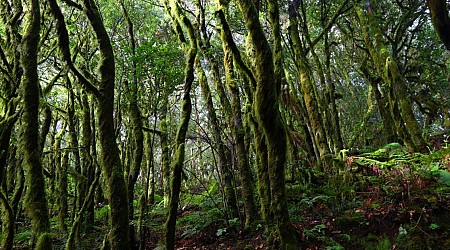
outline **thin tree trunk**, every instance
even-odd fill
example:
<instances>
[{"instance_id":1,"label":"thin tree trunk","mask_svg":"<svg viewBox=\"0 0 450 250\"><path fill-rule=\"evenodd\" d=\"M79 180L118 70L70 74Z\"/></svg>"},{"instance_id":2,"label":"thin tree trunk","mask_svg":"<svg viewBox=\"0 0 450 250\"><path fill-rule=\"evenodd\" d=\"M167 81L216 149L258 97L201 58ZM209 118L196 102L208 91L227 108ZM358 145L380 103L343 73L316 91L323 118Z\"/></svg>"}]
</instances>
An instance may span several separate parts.
<instances>
[{"instance_id":1,"label":"thin tree trunk","mask_svg":"<svg viewBox=\"0 0 450 250\"><path fill-rule=\"evenodd\" d=\"M7 197L4 193L2 189L0 187L0 202L1 206L2 230L2 240L0 244L0 249L2 249L9 250L13 248L14 236L14 228L15 216L12 209Z\"/></svg>"},{"instance_id":2,"label":"thin tree trunk","mask_svg":"<svg viewBox=\"0 0 450 250\"><path fill-rule=\"evenodd\" d=\"M82 118L82 149L81 153L82 165L82 175L86 178L86 182L84 184L82 188L79 192L86 198L88 191L90 184L94 181L95 173L95 167L91 153L91 150L93 137L91 125L91 109L89 103L89 98L86 92L84 90L81 94ZM94 222L94 201L93 197L92 197L86 210L86 216L84 219L84 224L88 229L93 226Z\"/></svg>"},{"instance_id":3,"label":"thin tree trunk","mask_svg":"<svg viewBox=\"0 0 450 250\"><path fill-rule=\"evenodd\" d=\"M161 119L160 124L160 129L161 133L160 137L161 157L162 187L163 185L163 203L164 207L167 207L169 203L170 193L171 193L170 186L170 175L171 177L170 170L169 147L168 138L169 134L167 122L168 116L167 117L168 104L169 100L168 99L169 84L164 80L164 89L162 97L162 108L160 118Z\"/></svg>"},{"instance_id":4,"label":"thin tree trunk","mask_svg":"<svg viewBox=\"0 0 450 250\"><path fill-rule=\"evenodd\" d=\"M229 165L230 160L227 156L227 148L221 137L222 132L220 126L212 101L212 95L206 77L204 77L204 82L200 82L203 94L207 102L208 115L211 122L212 123L213 135L214 140L217 146L218 160L218 168L223 180L225 197L228 209L230 210L232 218L239 218L239 209L237 203L237 199L234 187L233 186L233 175L230 164ZM207 61L209 62L213 78L214 85L218 94L221 105L222 106L226 117L230 117L231 113L231 105L224 89L216 60L210 50L211 46L206 27L205 19L203 15L204 10L202 8L201 29L203 39L202 44L198 47L200 47Z\"/></svg>"},{"instance_id":5,"label":"thin tree trunk","mask_svg":"<svg viewBox=\"0 0 450 250\"><path fill-rule=\"evenodd\" d=\"M133 145L132 146L133 150L130 169L128 177L128 191L130 220L134 220L134 209L133 205L135 184L141 171L141 165L143 156L144 138L142 127L141 112L138 106L138 83L135 57L136 53L136 44L134 35L133 24L122 0L119 1L121 8L122 14L127 23L128 29L129 43L130 43L132 58L132 77L131 84L129 84L130 90L130 103L129 109L132 128ZM130 224L130 242L131 246L136 246L135 237L135 232L134 225Z\"/></svg>"},{"instance_id":6,"label":"thin tree trunk","mask_svg":"<svg viewBox=\"0 0 450 250\"><path fill-rule=\"evenodd\" d=\"M330 44L328 41L328 33L325 36L325 47L324 52L326 57L325 60L325 74L326 80L328 84L328 94L327 92L329 102L327 103L329 108L330 115L332 127L331 132L332 132L331 136L333 140L334 152L336 154L340 152L344 147L344 145L340 125L340 120L336 102L336 89L335 82L332 78L331 73L331 59Z\"/></svg>"},{"instance_id":7,"label":"thin tree trunk","mask_svg":"<svg viewBox=\"0 0 450 250\"><path fill-rule=\"evenodd\" d=\"M194 79L194 65L197 52L197 45L194 28L189 20L183 15L177 2L172 1L169 8L169 4L166 0L166 8L171 16L173 21L177 28L177 34L180 41L184 44L186 52L186 61L184 87L181 103L181 113L180 122L175 141L176 151L171 166L173 173L171 181L171 192L169 204L169 212L167 218L165 232L165 239L166 249L171 250L175 248L175 228L181 188L181 182L182 172L185 156L185 141L192 109L192 105L190 93ZM181 24L185 27L188 33L189 42L186 41L182 31Z\"/></svg>"},{"instance_id":8,"label":"thin tree trunk","mask_svg":"<svg viewBox=\"0 0 450 250\"><path fill-rule=\"evenodd\" d=\"M66 123L64 123L60 132L55 135L55 139L53 149L55 153L54 160L54 168L56 180L58 186L56 190L56 199L57 203L58 211L57 219L59 228L64 232L67 232L67 227L66 220L68 215L67 186L67 172L69 157L69 151L62 151L61 144L61 140L65 132L66 128Z\"/></svg>"},{"instance_id":9,"label":"thin tree trunk","mask_svg":"<svg viewBox=\"0 0 450 250\"><path fill-rule=\"evenodd\" d=\"M254 198L254 193L253 184L254 182L249 164L247 150L245 146L245 132L242 120L239 87L236 81L235 71L233 59L233 53L227 42L227 36L226 32L229 32L229 28L224 16L220 17L222 26L221 37L224 54L225 82L230 94L231 104L231 113L228 118L230 127L234 138L237 167L241 180L242 187L241 188L241 192L245 207L245 228L251 228L253 224L257 221L258 215ZM223 15L222 10L219 10L219 15Z\"/></svg>"},{"instance_id":10,"label":"thin tree trunk","mask_svg":"<svg viewBox=\"0 0 450 250\"><path fill-rule=\"evenodd\" d=\"M115 138L114 121L113 117L114 101L115 69L115 62L113 50L110 39L104 25L97 7L93 0L83 0L83 7L96 35L97 40L101 57L99 69L100 80L98 84L97 107L97 118L99 122L99 133L100 143L102 151L100 155L102 168L106 178L106 182L109 190L108 194L108 198L111 211L109 241L111 249L118 250L130 249L129 232L129 216L127 188L121 163L119 151Z\"/></svg>"}]
</instances>

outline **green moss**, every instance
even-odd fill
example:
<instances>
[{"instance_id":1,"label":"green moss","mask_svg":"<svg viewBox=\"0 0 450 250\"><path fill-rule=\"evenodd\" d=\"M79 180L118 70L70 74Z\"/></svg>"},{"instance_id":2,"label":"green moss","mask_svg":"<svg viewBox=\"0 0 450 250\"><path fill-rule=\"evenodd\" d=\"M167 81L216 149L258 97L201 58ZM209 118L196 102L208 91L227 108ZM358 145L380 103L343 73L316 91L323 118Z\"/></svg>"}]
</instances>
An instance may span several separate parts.
<instances>
[{"instance_id":1,"label":"green moss","mask_svg":"<svg viewBox=\"0 0 450 250\"><path fill-rule=\"evenodd\" d=\"M52 249L52 239L51 234L47 233L44 233L40 235L37 241L36 245L34 249L37 250L45 250Z\"/></svg>"}]
</instances>

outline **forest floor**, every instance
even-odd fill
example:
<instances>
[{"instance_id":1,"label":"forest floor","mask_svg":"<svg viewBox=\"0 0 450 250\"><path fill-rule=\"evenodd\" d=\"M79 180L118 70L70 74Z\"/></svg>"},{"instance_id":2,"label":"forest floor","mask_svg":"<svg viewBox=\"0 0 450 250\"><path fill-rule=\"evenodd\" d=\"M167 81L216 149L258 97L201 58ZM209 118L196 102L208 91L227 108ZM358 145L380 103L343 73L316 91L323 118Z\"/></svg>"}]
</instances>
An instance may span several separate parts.
<instances>
[{"instance_id":1,"label":"forest floor","mask_svg":"<svg viewBox=\"0 0 450 250\"><path fill-rule=\"evenodd\" d=\"M398 249L450 249L450 149L446 148L424 155L407 152L404 148L396 144L390 144L383 148L356 156L347 157L340 171L315 180L304 183L289 184L287 190L290 215L302 249L375 249L379 250ZM220 206L220 200L210 200L215 190L210 190L204 199L191 197L179 214L177 225L177 236L176 249L278 249L279 239L267 234L260 224L250 233L244 233L238 219L223 221ZM154 227L147 242L146 249L156 248L163 235L161 231ZM154 219L163 221L165 217L156 215Z\"/></svg>"},{"instance_id":2,"label":"forest floor","mask_svg":"<svg viewBox=\"0 0 450 250\"><path fill-rule=\"evenodd\" d=\"M450 146L443 147L424 154L410 152L400 145L393 143L378 149L371 149L357 155L345 155L333 161L332 171L326 174L313 170L306 170L299 174L295 182L287 183L288 208L292 223L296 231L301 249L373 249L380 250L403 249L450 249ZM279 240L274 234L267 233L263 225L257 224L252 229L244 231L241 226L241 218L226 219L223 205L217 181L197 187L185 187L177 220L177 236L176 249L183 250L209 249L213 250L244 249L278 249ZM159 195L143 227L146 237L141 237L145 243L145 249L159 249L164 235L163 231L166 215ZM99 249L107 231L107 224L97 224L91 233L83 233L81 241L77 242L78 249ZM28 243L31 236L30 225L22 225L19 229L15 239L16 249L29 249ZM63 249L67 235L55 231L54 249ZM96 209L96 221L107 221L109 211L107 205ZM52 217L52 228L57 228L55 217Z\"/></svg>"}]
</instances>

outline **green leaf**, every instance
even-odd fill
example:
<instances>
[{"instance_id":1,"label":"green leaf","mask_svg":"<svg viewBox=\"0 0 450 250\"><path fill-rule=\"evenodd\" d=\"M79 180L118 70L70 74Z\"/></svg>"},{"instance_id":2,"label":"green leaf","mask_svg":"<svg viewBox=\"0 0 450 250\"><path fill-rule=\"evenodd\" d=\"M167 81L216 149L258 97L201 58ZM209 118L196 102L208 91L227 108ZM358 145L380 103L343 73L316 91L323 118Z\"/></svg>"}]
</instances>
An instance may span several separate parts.
<instances>
[{"instance_id":1,"label":"green leaf","mask_svg":"<svg viewBox=\"0 0 450 250\"><path fill-rule=\"evenodd\" d=\"M444 170L440 170L442 171L439 171L439 175L440 175L439 181L448 186L450 186L450 173Z\"/></svg>"}]
</instances>

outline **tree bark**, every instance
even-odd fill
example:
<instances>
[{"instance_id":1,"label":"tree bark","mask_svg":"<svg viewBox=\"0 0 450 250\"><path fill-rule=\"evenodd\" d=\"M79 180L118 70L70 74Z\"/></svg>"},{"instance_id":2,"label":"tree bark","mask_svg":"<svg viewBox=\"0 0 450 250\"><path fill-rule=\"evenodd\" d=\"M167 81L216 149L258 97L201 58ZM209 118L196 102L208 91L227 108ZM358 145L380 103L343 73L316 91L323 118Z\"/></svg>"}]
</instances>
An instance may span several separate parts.
<instances>
[{"instance_id":1,"label":"tree bark","mask_svg":"<svg viewBox=\"0 0 450 250\"><path fill-rule=\"evenodd\" d=\"M183 45L186 51L186 64L185 71L184 86L181 103L181 113L180 122L176 136L175 153L171 166L173 173L171 181L171 192L169 204L169 210L165 227L165 241L166 249L171 250L175 249L175 234L176 220L180 195L182 178L182 169L184 164L185 154L185 141L192 109L192 103L190 94L194 80L194 65L197 52L197 44L193 25L187 17L183 15L177 2L173 0L169 3L165 1L167 13L171 16L175 26L179 40ZM189 43L185 38L182 29L182 25L186 28L189 39Z\"/></svg>"},{"instance_id":2,"label":"tree bark","mask_svg":"<svg viewBox=\"0 0 450 250\"><path fill-rule=\"evenodd\" d=\"M119 250L130 249L129 232L129 216L127 188L121 163L119 151L115 138L114 121L113 117L114 105L115 65L114 54L110 39L104 25L97 7L93 0L83 0L83 7L96 35L97 40L101 57L100 63L98 68L100 77L98 84L97 107L97 117L99 124L99 134L101 149L102 151L100 155L102 168L106 178L106 182L109 190L108 195L108 199L111 210L109 240L111 249L115 249Z\"/></svg>"},{"instance_id":3,"label":"tree bark","mask_svg":"<svg viewBox=\"0 0 450 250\"><path fill-rule=\"evenodd\" d=\"M281 79L276 70L280 65L273 65L281 60L279 51L275 51L275 58L259 21L256 8L251 0L237 0L238 4L242 13L251 43L254 49L254 68L253 73L257 83L254 102L254 106L257 120L264 132L268 149L268 161L272 202L271 209L274 213L277 226L277 230L281 240L281 248L290 249L297 249L298 247L295 231L291 224L287 207L287 200L285 188L285 183L284 170L286 158L286 132L282 122L279 107L279 99ZM279 15L278 10L278 4L273 0L271 10L273 15ZM272 30L278 31L277 24L272 24ZM276 33L275 35L278 37L282 34Z\"/></svg>"},{"instance_id":4,"label":"tree bark","mask_svg":"<svg viewBox=\"0 0 450 250\"><path fill-rule=\"evenodd\" d=\"M144 142L143 127L141 116L141 112L138 106L138 88L139 90L137 75L137 66L135 58L136 54L136 45L134 33L133 23L128 13L122 0L119 1L123 17L126 21L128 27L129 44L131 48L132 61L131 62L132 69L131 83L128 85L130 90L130 98L129 109L132 131L133 142L132 149L133 149L130 169L128 177L128 191L130 220L134 220L134 209L133 205L135 184L141 171L141 166L143 155ZM133 223L130 227L130 237L131 245L135 247L135 231Z\"/></svg>"},{"instance_id":5,"label":"tree bark","mask_svg":"<svg viewBox=\"0 0 450 250\"><path fill-rule=\"evenodd\" d=\"M247 150L245 146L245 130L242 119L240 95L239 87L236 81L235 70L233 59L233 53L227 40L230 39L226 36L231 36L231 32L225 19L223 9L226 6L222 6L222 9L218 11L218 15L222 15L220 17L222 27L221 32L221 37L224 54L224 59L225 79L226 85L229 91L231 104L231 112L228 118L230 127L234 138L234 146L236 153L237 168L241 179L241 192L245 207L245 228L251 228L258 218L258 215L254 198L253 178L249 163Z\"/></svg>"},{"instance_id":6,"label":"tree bark","mask_svg":"<svg viewBox=\"0 0 450 250\"><path fill-rule=\"evenodd\" d=\"M27 170L26 183L28 188L25 198L25 206L27 213L31 220L35 249L51 249L52 241L49 234L50 228L47 203L45 191L45 180L43 175L39 147L39 123L38 119L39 105L39 82L37 64L40 27L40 4L38 0L32 0L29 11L26 16L26 24L21 46L20 60L23 71L23 76L20 89L23 100L23 114L22 118L23 124L22 128L23 130L21 139L24 161Z\"/></svg>"},{"instance_id":7,"label":"tree bark","mask_svg":"<svg viewBox=\"0 0 450 250\"><path fill-rule=\"evenodd\" d=\"M446 49L450 51L450 22L449 13L447 7L447 0L428 0L427 2L430 11L431 19L435 29L444 45L445 45Z\"/></svg>"},{"instance_id":8,"label":"tree bark","mask_svg":"<svg viewBox=\"0 0 450 250\"><path fill-rule=\"evenodd\" d=\"M214 143L218 157L218 171L222 179L224 188L226 207L231 213L231 218L239 218L239 214L238 209L236 202L236 197L234 189L232 183L232 174L228 165L228 159L226 155L227 148L222 140L221 135L221 130L212 99L212 94L208 84L206 75L201 65L200 58L197 56L195 64L197 69L198 76L198 80L206 103L206 107L208 111L208 118L210 121L212 133L213 135Z\"/></svg>"}]
</instances>

